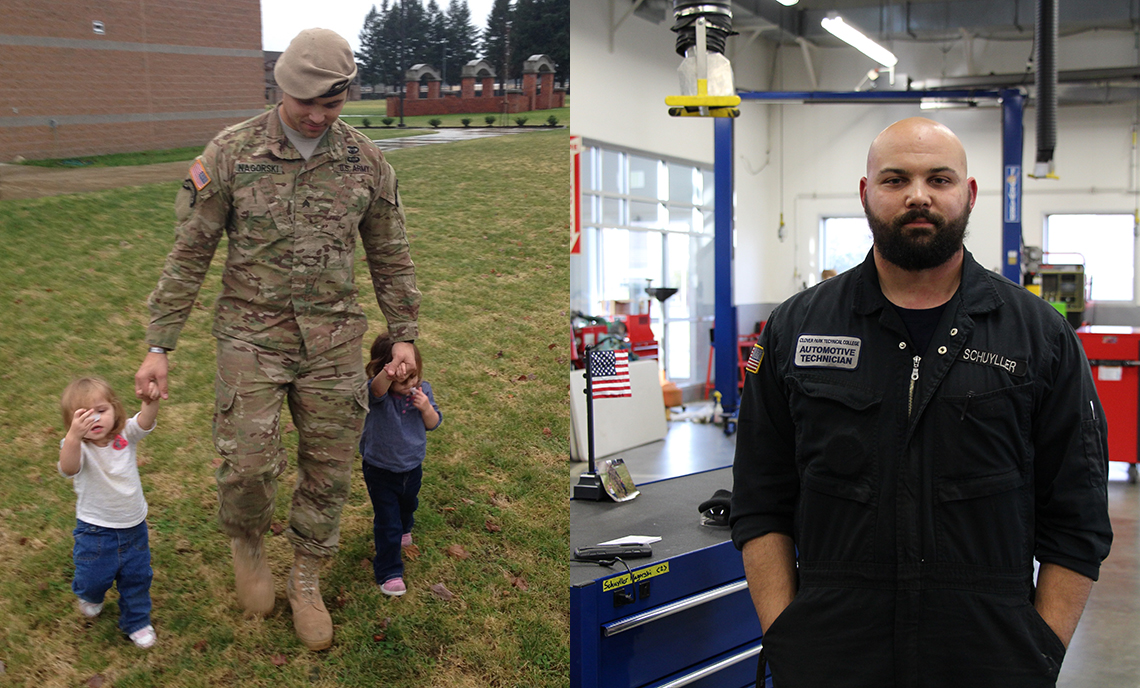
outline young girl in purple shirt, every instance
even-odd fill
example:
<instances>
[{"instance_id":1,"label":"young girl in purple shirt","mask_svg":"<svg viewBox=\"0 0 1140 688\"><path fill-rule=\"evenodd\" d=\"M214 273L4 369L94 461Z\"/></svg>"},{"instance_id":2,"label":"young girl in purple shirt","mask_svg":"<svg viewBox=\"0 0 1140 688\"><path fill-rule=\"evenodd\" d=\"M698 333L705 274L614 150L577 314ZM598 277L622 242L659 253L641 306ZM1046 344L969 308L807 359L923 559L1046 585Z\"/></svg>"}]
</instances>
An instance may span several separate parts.
<instances>
[{"instance_id":1,"label":"young girl in purple shirt","mask_svg":"<svg viewBox=\"0 0 1140 688\"><path fill-rule=\"evenodd\" d=\"M365 482L374 508L374 537L376 554L373 560L374 576L383 593L394 597L406 593L401 548L412 545L412 530L422 476L422 465L426 452L426 432L438 428L442 421L442 416L435 402L430 384L422 379L422 358L417 347L414 352L415 370L397 370L392 365L392 341L387 334L380 334L372 345L366 372L369 378L369 410L360 444Z\"/></svg>"}]
</instances>

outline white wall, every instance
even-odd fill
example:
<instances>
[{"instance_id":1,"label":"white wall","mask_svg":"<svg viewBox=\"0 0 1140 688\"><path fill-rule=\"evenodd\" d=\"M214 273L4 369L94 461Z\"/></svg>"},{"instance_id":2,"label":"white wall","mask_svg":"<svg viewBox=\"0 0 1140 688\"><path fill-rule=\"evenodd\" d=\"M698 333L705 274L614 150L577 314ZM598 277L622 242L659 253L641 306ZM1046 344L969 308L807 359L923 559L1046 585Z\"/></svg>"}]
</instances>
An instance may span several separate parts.
<instances>
[{"instance_id":1,"label":"white wall","mask_svg":"<svg viewBox=\"0 0 1140 688\"><path fill-rule=\"evenodd\" d=\"M857 193L869 143L882 129L898 119L921 114L946 124L960 136L967 150L970 174L978 179L980 195L971 219L967 246L983 266L999 268L1002 260L1000 200L1002 187L1000 107L922 112L917 105L838 105L773 104L745 100L735 126L736 249L734 299L737 304L767 304L782 301L818 276L818 225L823 215L862 215ZM675 69L679 63L668 21L656 25L631 14L616 31L612 53L609 48L610 0L574 0L571 6L571 48L574 82L571 133L603 142L706 163L713 162L712 122L695 118L669 118L662 99L678 91ZM1023 220L1025 243L1040 246L1045 214L1056 212L1131 212L1136 204L1131 131L1138 107L1134 104L1060 107L1055 161L1059 180L1024 179ZM799 46L779 47L762 37L744 46L744 36L730 39L728 51L740 90L810 90L811 84ZM1060 70L1126 66L1138 62L1131 34L1099 31L1060 39ZM900 58L898 70L917 76L962 76L968 72L964 44L958 40L944 43L895 42L891 47ZM852 91L874 63L849 48L815 48L811 51L820 90ZM1032 50L1031 41L984 41L973 41L973 59L976 73L1011 73L1024 71ZM1030 171L1035 157L1035 110L1025 111L1025 168ZM627 0L612 0L615 22L632 4ZM785 225L785 239L778 238L781 211Z\"/></svg>"},{"instance_id":2,"label":"white wall","mask_svg":"<svg viewBox=\"0 0 1140 688\"><path fill-rule=\"evenodd\" d=\"M979 182L979 199L971 218L967 247L984 266L1000 270L1002 258L1001 233L1002 151L1000 107L923 111L916 105L774 104L747 100L737 124L736 167L738 253L735 297L738 304L779 302L817 279L819 269L819 222L824 215L862 215L857 189L864 173L867 146L879 131L900 118L921 115L946 124L960 136L967 150L970 174ZM1041 245L1045 214L1060 212L1132 212L1136 205L1131 128L1138 115L1136 103L1061 107L1055 161L1059 180L1025 179L1022 212L1024 241L1030 245ZM1125 66L1136 62L1131 35L1096 33L1061 40L1060 69ZM960 41L943 44L896 43L893 48L900 59L899 71L910 69L925 75L965 75L965 55ZM812 55L821 90L851 91L874 64L851 49L813 49ZM1031 43L977 41L974 45L975 63L982 72L1010 73L1024 70ZM780 47L775 88L782 90L811 90L799 47ZM1035 109L1025 109L1024 167L1031 172L1036 150ZM768 128L771 144L764 140L749 141L738 132ZM783 148L783 193L770 191L781 182L777 164ZM783 242L777 236L781 207L788 232ZM767 155L773 162L759 174L750 174Z\"/></svg>"},{"instance_id":3,"label":"white wall","mask_svg":"<svg viewBox=\"0 0 1140 688\"><path fill-rule=\"evenodd\" d=\"M681 59L674 51L675 35L669 29L671 21L656 25L631 14L614 33L613 47L610 51L611 3L614 23L632 6L627 0L575 0L571 4L571 71L573 78L570 134L617 145L709 164L713 162L713 131L711 121L695 118L671 118L664 102L666 96L680 94L676 71Z\"/></svg>"}]
</instances>

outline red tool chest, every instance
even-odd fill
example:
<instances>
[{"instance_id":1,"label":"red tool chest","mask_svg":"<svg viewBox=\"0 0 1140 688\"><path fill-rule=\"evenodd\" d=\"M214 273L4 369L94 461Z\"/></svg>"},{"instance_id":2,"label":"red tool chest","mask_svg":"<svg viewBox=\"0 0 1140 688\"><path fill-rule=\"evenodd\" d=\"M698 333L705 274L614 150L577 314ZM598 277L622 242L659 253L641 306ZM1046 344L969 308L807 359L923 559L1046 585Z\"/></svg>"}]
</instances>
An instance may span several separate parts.
<instances>
[{"instance_id":1,"label":"red tool chest","mask_svg":"<svg viewBox=\"0 0 1140 688\"><path fill-rule=\"evenodd\" d=\"M1090 363L1098 395L1105 412L1108 425L1109 460L1127 462L1129 481L1133 483L1137 481L1138 441L1138 423L1140 419L1140 328L1121 326L1085 326L1076 330Z\"/></svg>"}]
</instances>

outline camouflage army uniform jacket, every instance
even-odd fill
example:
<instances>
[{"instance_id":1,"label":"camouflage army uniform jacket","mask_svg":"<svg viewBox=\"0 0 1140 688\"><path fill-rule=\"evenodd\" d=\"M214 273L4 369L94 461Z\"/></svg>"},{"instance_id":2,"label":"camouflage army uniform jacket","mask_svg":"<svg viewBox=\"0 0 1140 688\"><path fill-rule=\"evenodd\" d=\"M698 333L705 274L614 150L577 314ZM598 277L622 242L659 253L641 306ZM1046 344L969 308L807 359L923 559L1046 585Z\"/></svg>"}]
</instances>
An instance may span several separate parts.
<instances>
[{"instance_id":1,"label":"camouflage army uniform jacket","mask_svg":"<svg viewBox=\"0 0 1140 688\"><path fill-rule=\"evenodd\" d=\"M146 337L149 344L172 349L191 310L223 232L229 238L222 293L217 302L213 335L241 340L270 349L314 355L363 335L368 325L356 298L354 263L356 234L360 235L378 302L394 339L400 342L416 338L419 298L394 171L370 139L337 119L307 162L287 140L276 108L220 132L193 164L176 200L177 236L157 286L148 301L151 318Z\"/></svg>"}]
</instances>

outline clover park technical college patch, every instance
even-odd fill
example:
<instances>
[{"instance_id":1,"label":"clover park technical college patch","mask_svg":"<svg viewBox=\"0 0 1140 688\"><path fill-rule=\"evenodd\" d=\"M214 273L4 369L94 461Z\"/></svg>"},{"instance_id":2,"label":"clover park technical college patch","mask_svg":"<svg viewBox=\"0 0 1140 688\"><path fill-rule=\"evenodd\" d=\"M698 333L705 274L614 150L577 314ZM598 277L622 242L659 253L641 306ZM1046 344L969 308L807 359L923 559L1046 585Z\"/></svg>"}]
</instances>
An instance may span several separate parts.
<instances>
[{"instance_id":1,"label":"clover park technical college patch","mask_svg":"<svg viewBox=\"0 0 1140 688\"><path fill-rule=\"evenodd\" d=\"M854 370L858 365L861 348L861 338L851 337L801 334L798 339L795 353L794 364L798 367L830 368Z\"/></svg>"}]
</instances>

